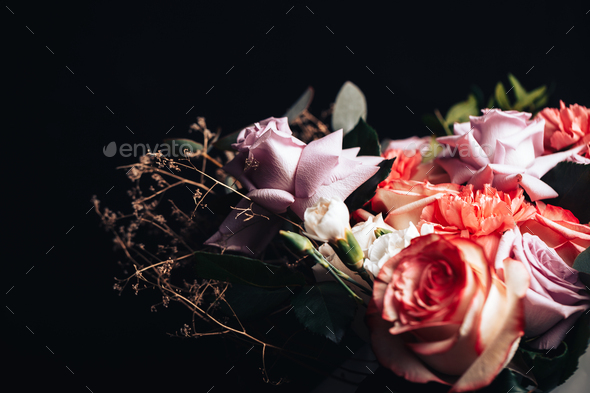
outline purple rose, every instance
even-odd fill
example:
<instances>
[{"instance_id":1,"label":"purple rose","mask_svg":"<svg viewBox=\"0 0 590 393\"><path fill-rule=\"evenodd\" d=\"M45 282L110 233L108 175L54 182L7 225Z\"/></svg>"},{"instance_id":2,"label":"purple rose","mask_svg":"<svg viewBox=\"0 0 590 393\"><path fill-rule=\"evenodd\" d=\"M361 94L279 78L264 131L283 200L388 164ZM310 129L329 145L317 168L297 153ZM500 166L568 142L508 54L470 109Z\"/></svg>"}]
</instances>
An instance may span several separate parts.
<instances>
[{"instance_id":1,"label":"purple rose","mask_svg":"<svg viewBox=\"0 0 590 393\"><path fill-rule=\"evenodd\" d=\"M266 216L286 211L290 207L301 219L307 207L313 206L321 197L330 199L337 196L343 201L357 188L377 172L381 157L365 156L357 157L360 148L342 149L343 132L340 130L307 144L293 137L286 118L269 118L243 130L239 135L236 144L232 145L239 152L234 159L224 167L225 171L239 180L248 191L247 195ZM246 246L248 233L259 230L256 246L260 251L277 231L268 229L268 220L258 220L261 226L243 231L243 217L236 218L238 211L228 216L218 231L206 244L217 245L231 250L244 251Z\"/></svg>"},{"instance_id":2,"label":"purple rose","mask_svg":"<svg viewBox=\"0 0 590 393\"><path fill-rule=\"evenodd\" d=\"M543 141L545 121L541 119L530 120L531 113L512 111L502 111L498 109L485 109L482 117L471 116L469 123L457 123L453 126L455 135L437 138L437 142L447 146L443 157L436 160L449 174L453 183L460 184L467 182L477 189L482 189L487 183L498 190L508 192L520 186L525 189L532 201L558 197L557 193L540 178L558 163L567 159L577 153L582 147L577 147L568 151L548 155L544 155Z\"/></svg>"},{"instance_id":3,"label":"purple rose","mask_svg":"<svg viewBox=\"0 0 590 393\"><path fill-rule=\"evenodd\" d=\"M525 337L538 337L529 344L538 349L546 349L557 348L576 321L590 306L590 295L578 276L578 272L570 266L551 248L537 236L525 232L522 236L517 229L505 232L499 244L495 262L500 277L502 277L502 262L507 256L517 259L524 263L530 275L530 286L525 297Z\"/></svg>"}]
</instances>

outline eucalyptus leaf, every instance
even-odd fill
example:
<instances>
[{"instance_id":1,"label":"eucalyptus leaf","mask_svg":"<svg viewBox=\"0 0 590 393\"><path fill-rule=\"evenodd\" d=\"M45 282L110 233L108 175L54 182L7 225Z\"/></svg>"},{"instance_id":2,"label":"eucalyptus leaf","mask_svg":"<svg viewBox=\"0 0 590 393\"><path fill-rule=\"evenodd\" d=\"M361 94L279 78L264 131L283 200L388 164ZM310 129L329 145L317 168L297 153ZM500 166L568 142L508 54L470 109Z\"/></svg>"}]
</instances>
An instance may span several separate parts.
<instances>
[{"instance_id":1,"label":"eucalyptus leaf","mask_svg":"<svg viewBox=\"0 0 590 393\"><path fill-rule=\"evenodd\" d=\"M197 274L200 278L211 279L254 286L262 288L283 288L287 286L301 286L305 284L305 277L300 273L292 270L283 265L279 266L264 263L258 260L241 256L203 252L195 252L195 263L194 268Z\"/></svg>"},{"instance_id":2,"label":"eucalyptus leaf","mask_svg":"<svg viewBox=\"0 0 590 393\"><path fill-rule=\"evenodd\" d=\"M234 150L231 145L237 142L237 138L242 129L235 131L220 139L216 142L214 144L215 147L220 150ZM254 126L253 125L253 124L250 125L246 127Z\"/></svg>"},{"instance_id":3,"label":"eucalyptus leaf","mask_svg":"<svg viewBox=\"0 0 590 393\"><path fill-rule=\"evenodd\" d=\"M190 157L190 153L195 153L198 151L203 150L204 146L200 143L197 142L190 139L176 138L168 138L163 140L162 146L167 148L171 156L175 158L184 157L186 152Z\"/></svg>"},{"instance_id":4,"label":"eucalyptus leaf","mask_svg":"<svg viewBox=\"0 0 590 393\"><path fill-rule=\"evenodd\" d=\"M585 284L587 288L590 288L590 247L585 250L577 256L572 267L578 271L580 280Z\"/></svg>"},{"instance_id":5,"label":"eucalyptus leaf","mask_svg":"<svg viewBox=\"0 0 590 393\"><path fill-rule=\"evenodd\" d=\"M283 117L287 117L289 124L292 124L297 117L305 110L307 110L312 101L314 96L314 90L312 87L308 87L306 90L290 108L286 112Z\"/></svg>"},{"instance_id":6,"label":"eucalyptus leaf","mask_svg":"<svg viewBox=\"0 0 590 393\"><path fill-rule=\"evenodd\" d=\"M346 134L352 130L357 124L360 118L366 121L367 115L367 105L365 96L362 92L356 85L347 80L341 88L337 95L332 114L332 129L334 130L343 129L344 133Z\"/></svg>"},{"instance_id":7,"label":"eucalyptus leaf","mask_svg":"<svg viewBox=\"0 0 590 393\"><path fill-rule=\"evenodd\" d=\"M547 86L542 86L526 94L524 99L517 102L514 107L515 110L522 110L526 108L535 106L535 101L543 97L547 90Z\"/></svg>"},{"instance_id":8,"label":"eucalyptus leaf","mask_svg":"<svg viewBox=\"0 0 590 393\"><path fill-rule=\"evenodd\" d=\"M377 132L371 127L361 118L357 118L356 126L347 134L343 137L343 148L360 147L359 156L365 155L374 156L380 156L381 150Z\"/></svg>"},{"instance_id":9,"label":"eucalyptus leaf","mask_svg":"<svg viewBox=\"0 0 590 393\"><path fill-rule=\"evenodd\" d=\"M553 188L559 194L557 198L542 201L571 211L582 223L588 223L590 220L590 208L587 200L580 196L587 195L590 188L590 165L586 165L569 162L560 162L540 179Z\"/></svg>"},{"instance_id":10,"label":"eucalyptus leaf","mask_svg":"<svg viewBox=\"0 0 590 393\"><path fill-rule=\"evenodd\" d=\"M382 161L379 165L380 168L375 175L374 175L366 181L354 191L346 198L345 202L350 212L352 212L360 208L375 195L375 191L379 183L387 178L391 170L395 158Z\"/></svg>"},{"instance_id":11,"label":"eucalyptus leaf","mask_svg":"<svg viewBox=\"0 0 590 393\"><path fill-rule=\"evenodd\" d=\"M224 302L221 303L221 310L228 315L232 316L234 312L239 319L248 319L267 315L273 311L290 297L293 293L286 287L274 289L261 288L247 285L235 284L226 290L224 296L226 301L231 307L231 308Z\"/></svg>"},{"instance_id":12,"label":"eucalyptus leaf","mask_svg":"<svg viewBox=\"0 0 590 393\"><path fill-rule=\"evenodd\" d=\"M317 283L313 286L304 286L299 293L292 297L291 303L293 307L293 311L300 322L309 330L314 333L322 335L336 343L341 341L346 331L350 326L356 312L357 304L338 283L330 281Z\"/></svg>"}]
</instances>

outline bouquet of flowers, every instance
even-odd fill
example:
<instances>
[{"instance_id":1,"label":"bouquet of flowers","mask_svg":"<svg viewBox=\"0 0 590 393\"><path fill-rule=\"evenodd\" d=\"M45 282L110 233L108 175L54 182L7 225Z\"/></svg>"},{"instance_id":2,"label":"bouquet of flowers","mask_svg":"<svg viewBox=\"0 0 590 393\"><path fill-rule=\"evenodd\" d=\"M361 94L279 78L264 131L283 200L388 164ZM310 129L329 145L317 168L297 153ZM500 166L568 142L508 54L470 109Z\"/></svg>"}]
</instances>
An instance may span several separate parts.
<instances>
[{"instance_id":1,"label":"bouquet of flowers","mask_svg":"<svg viewBox=\"0 0 590 393\"><path fill-rule=\"evenodd\" d=\"M368 341L380 365L361 384L358 391L457 391L549 391L573 375L590 341L590 208L584 199L590 195L590 110L577 104L548 108L546 87L527 92L511 74L515 98L512 104L501 82L486 103L478 89L443 115L424 116L430 136L380 141L377 132L366 123L367 107L363 93L349 81L341 88L332 107L317 117L307 111L314 92L310 87L282 117L263 119L222 138L220 130L210 131L203 117L189 127L198 139L172 138L125 169L133 184L128 192L133 210L128 213L114 212L94 199L95 209L126 259L122 265L125 277L116 281L115 288L121 291L129 284L136 293L150 287L161 291L161 302L152 306L154 312L176 301L189 309L191 318L175 335L186 337L221 335L259 353L263 380L277 385L290 381L289 367L271 369L279 360L294 363L337 363ZM321 360L316 347L329 343L327 358Z\"/></svg>"}]
</instances>

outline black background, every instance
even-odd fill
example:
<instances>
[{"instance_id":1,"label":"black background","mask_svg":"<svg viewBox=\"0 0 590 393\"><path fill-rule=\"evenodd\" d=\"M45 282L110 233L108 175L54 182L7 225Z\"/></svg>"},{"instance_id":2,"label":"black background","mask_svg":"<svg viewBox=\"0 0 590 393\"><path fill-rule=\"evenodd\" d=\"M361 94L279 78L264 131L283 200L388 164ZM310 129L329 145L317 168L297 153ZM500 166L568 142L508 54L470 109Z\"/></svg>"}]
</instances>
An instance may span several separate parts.
<instances>
[{"instance_id":1,"label":"black background","mask_svg":"<svg viewBox=\"0 0 590 393\"><path fill-rule=\"evenodd\" d=\"M560 100L590 106L588 68L589 4L580 2L539 3L483 2L477 6L402 2L390 6L364 3L308 5L277 3L268 6L205 2L147 1L135 4L115 2L10 2L0 10L2 21L3 164L2 177L2 283L4 302L2 345L4 391L57 390L67 392L92 392L153 391L220 391L232 389L289 391L288 385L277 388L261 383L259 356L233 363L227 359L223 342L212 339L183 340L166 336L181 326L165 313L150 313L151 298L126 292L120 297L112 290L113 278L120 273L109 235L99 228L97 216L89 212L92 194L111 206L124 201L128 180L115 166L134 162L120 157L106 158L101 151L109 142L158 144L173 125L169 136L187 136L186 130L197 115L206 117L209 125L230 132L259 119L281 115L309 84L317 90L312 110L317 115L329 106L343 82L350 79L364 91L368 101L368 121L383 137L398 138L429 134L419 116L465 99L473 82L490 95L496 82L512 71L528 90L546 83L555 87L549 106L557 106Z\"/></svg>"}]
</instances>

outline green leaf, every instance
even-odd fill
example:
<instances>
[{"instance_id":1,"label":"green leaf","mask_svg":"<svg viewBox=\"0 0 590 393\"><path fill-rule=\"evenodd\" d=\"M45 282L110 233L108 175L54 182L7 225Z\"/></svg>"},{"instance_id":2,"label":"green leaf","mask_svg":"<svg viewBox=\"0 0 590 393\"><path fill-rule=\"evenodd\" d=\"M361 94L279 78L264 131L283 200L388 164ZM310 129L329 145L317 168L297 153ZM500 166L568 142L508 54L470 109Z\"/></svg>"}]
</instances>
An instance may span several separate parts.
<instances>
[{"instance_id":1,"label":"green leaf","mask_svg":"<svg viewBox=\"0 0 590 393\"><path fill-rule=\"evenodd\" d=\"M360 208L375 195L375 191L379 183L387 178L391 170L395 158L382 161L379 165L380 168L375 175L366 181L354 191L346 198L345 202L350 212L352 212Z\"/></svg>"},{"instance_id":2,"label":"green leaf","mask_svg":"<svg viewBox=\"0 0 590 393\"><path fill-rule=\"evenodd\" d=\"M540 179L553 188L559 195L557 198L545 200L543 202L570 210L582 223L588 223L590 220L590 210L588 207L588 201L581 196L587 195L590 185L590 165L586 165L569 162L560 162Z\"/></svg>"},{"instance_id":3,"label":"green leaf","mask_svg":"<svg viewBox=\"0 0 590 393\"><path fill-rule=\"evenodd\" d=\"M347 134L343 137L343 149L346 148L359 147L361 148L358 154L360 156L366 155L371 156L380 156L381 152L378 135L376 131L365 122L362 118L358 118L358 122L354 128Z\"/></svg>"},{"instance_id":4,"label":"green leaf","mask_svg":"<svg viewBox=\"0 0 590 393\"><path fill-rule=\"evenodd\" d=\"M577 256L572 267L578 271L580 280L588 287L590 287L590 247L585 250Z\"/></svg>"},{"instance_id":5,"label":"green leaf","mask_svg":"<svg viewBox=\"0 0 590 393\"><path fill-rule=\"evenodd\" d=\"M232 284L232 286L225 291L225 299L231 307L231 310L224 301L221 304L221 310L229 316L233 315L232 310L241 319L246 319L263 316L273 311L280 305L287 300L292 293L287 287L272 289L261 288L247 285L236 284Z\"/></svg>"},{"instance_id":6,"label":"green leaf","mask_svg":"<svg viewBox=\"0 0 590 393\"><path fill-rule=\"evenodd\" d=\"M536 100L541 99L545 94L547 90L547 86L542 86L527 94L527 95L524 99L517 102L514 107L515 110L522 110L531 107L535 106L534 104Z\"/></svg>"},{"instance_id":7,"label":"green leaf","mask_svg":"<svg viewBox=\"0 0 590 393\"><path fill-rule=\"evenodd\" d=\"M531 369L530 370L535 377L539 388L544 391L548 391L565 382L577 369L580 356L584 354L588 347L590 334L590 314L582 314L573 326L571 330L567 332L565 339L558 348L547 351L539 351L526 348L526 344L522 344L518 351L522 354L525 361Z\"/></svg>"},{"instance_id":8,"label":"green leaf","mask_svg":"<svg viewBox=\"0 0 590 393\"><path fill-rule=\"evenodd\" d=\"M495 93L495 98L497 103L500 107L503 110L507 110L511 109L511 106L509 101L504 87L502 83L498 82L496 86Z\"/></svg>"},{"instance_id":9,"label":"green leaf","mask_svg":"<svg viewBox=\"0 0 590 393\"><path fill-rule=\"evenodd\" d=\"M305 284L304 276L300 273L292 270L283 265L279 266L267 264L255 259L240 256L202 252L195 252L195 270L197 275L202 278L244 284L264 288L279 288L289 286L300 286Z\"/></svg>"},{"instance_id":10,"label":"green leaf","mask_svg":"<svg viewBox=\"0 0 590 393\"><path fill-rule=\"evenodd\" d=\"M290 108L286 112L283 117L287 117L289 124L292 124L295 119L305 110L308 108L312 101L314 96L314 90L312 87L308 87L306 90Z\"/></svg>"},{"instance_id":11,"label":"green leaf","mask_svg":"<svg viewBox=\"0 0 590 393\"><path fill-rule=\"evenodd\" d=\"M317 283L313 286L306 286L292 298L293 311L300 322L309 330L314 333L322 335L334 342L338 343L343 337L353 320L357 306L356 302L348 296L347 292L336 282L328 281Z\"/></svg>"},{"instance_id":12,"label":"green leaf","mask_svg":"<svg viewBox=\"0 0 590 393\"><path fill-rule=\"evenodd\" d=\"M231 145L237 142L237 138L242 129L240 129L220 139L216 142L214 144L215 147L220 150L234 150ZM252 125L251 125L247 127L254 126Z\"/></svg>"},{"instance_id":13,"label":"green leaf","mask_svg":"<svg viewBox=\"0 0 590 393\"><path fill-rule=\"evenodd\" d=\"M332 129L334 130L343 129L345 135L354 128L360 118L366 121L367 115L367 105L365 97L361 90L356 85L349 81L346 81L343 85L337 95L334 106L332 116Z\"/></svg>"},{"instance_id":14,"label":"green leaf","mask_svg":"<svg viewBox=\"0 0 590 393\"><path fill-rule=\"evenodd\" d=\"M523 100L526 98L527 94L526 90L524 88L516 78L513 74L508 74L508 78L513 87L513 88L517 101Z\"/></svg>"},{"instance_id":15,"label":"green leaf","mask_svg":"<svg viewBox=\"0 0 590 393\"><path fill-rule=\"evenodd\" d=\"M477 100L474 94L469 94L468 99L465 101L456 104L451 107L447 113L445 120L447 125L451 125L458 121L460 123L469 121L469 116L477 116L478 114Z\"/></svg>"},{"instance_id":16,"label":"green leaf","mask_svg":"<svg viewBox=\"0 0 590 393\"><path fill-rule=\"evenodd\" d=\"M176 158L181 157L185 157L185 152L189 151L189 155L203 149L205 147L200 143L189 139L175 138L168 138L163 141L162 146L166 148L169 152L172 157Z\"/></svg>"}]
</instances>

